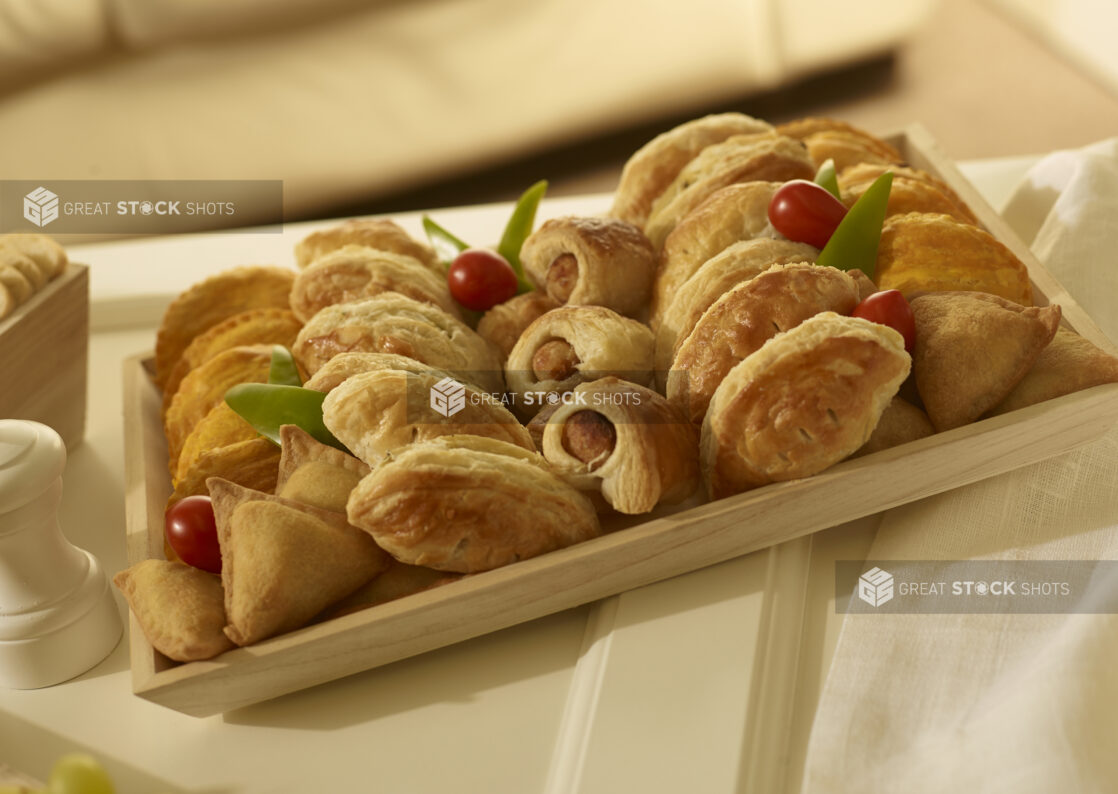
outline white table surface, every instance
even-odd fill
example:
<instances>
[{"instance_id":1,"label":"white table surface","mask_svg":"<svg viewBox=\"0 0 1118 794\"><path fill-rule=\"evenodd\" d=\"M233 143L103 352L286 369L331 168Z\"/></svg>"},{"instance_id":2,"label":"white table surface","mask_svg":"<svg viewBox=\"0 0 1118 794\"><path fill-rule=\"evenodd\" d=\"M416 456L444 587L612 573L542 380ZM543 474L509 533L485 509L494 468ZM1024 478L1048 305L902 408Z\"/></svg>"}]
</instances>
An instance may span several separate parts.
<instances>
[{"instance_id":1,"label":"white table surface","mask_svg":"<svg viewBox=\"0 0 1118 794\"><path fill-rule=\"evenodd\" d=\"M73 681L36 691L0 690L0 763L43 780L56 757L77 750L93 753L108 768L122 794L368 791L401 792L482 791L492 793L796 791L811 720L840 624L833 603L833 561L864 558L878 521L873 516L707 569L258 705L199 720L132 696L126 637L105 661ZM140 240L75 247L70 255L91 265L92 331L86 438L67 463L60 519L68 539L96 555L110 573L125 568L121 360L153 347L153 330L168 299L207 274L248 262L291 264L293 244L319 223L257 233ZM1033 157L964 164L963 170L998 208ZM435 218L472 242L493 240L508 212L505 206L433 211ZM540 216L596 212L609 201L601 196L547 201ZM414 234L421 234L417 214L397 216Z\"/></svg>"}]
</instances>

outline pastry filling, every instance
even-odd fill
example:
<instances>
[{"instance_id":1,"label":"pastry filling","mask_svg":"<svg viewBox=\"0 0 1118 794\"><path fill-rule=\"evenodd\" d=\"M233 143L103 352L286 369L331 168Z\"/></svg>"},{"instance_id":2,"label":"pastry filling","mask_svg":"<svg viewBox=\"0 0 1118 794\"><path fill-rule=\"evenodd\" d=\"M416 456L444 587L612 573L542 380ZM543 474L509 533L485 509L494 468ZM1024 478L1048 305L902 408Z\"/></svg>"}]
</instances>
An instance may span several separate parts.
<instances>
[{"instance_id":1,"label":"pastry filling","mask_svg":"<svg viewBox=\"0 0 1118 794\"><path fill-rule=\"evenodd\" d=\"M532 363L533 374L538 381L552 380L561 381L568 379L577 372L577 367L580 361L572 346L566 340L556 339L545 343L539 347L533 356Z\"/></svg>"},{"instance_id":2,"label":"pastry filling","mask_svg":"<svg viewBox=\"0 0 1118 794\"><path fill-rule=\"evenodd\" d=\"M570 253L563 253L553 260L548 268L546 278L546 286L548 295L560 303L566 303L575 289L578 279L578 263L576 257Z\"/></svg>"},{"instance_id":3,"label":"pastry filling","mask_svg":"<svg viewBox=\"0 0 1118 794\"><path fill-rule=\"evenodd\" d=\"M583 410L572 414L566 421L563 428L562 443L565 450L574 457L586 464L589 471L594 471L608 460L614 449L617 439L615 427L608 419L595 411Z\"/></svg>"}]
</instances>

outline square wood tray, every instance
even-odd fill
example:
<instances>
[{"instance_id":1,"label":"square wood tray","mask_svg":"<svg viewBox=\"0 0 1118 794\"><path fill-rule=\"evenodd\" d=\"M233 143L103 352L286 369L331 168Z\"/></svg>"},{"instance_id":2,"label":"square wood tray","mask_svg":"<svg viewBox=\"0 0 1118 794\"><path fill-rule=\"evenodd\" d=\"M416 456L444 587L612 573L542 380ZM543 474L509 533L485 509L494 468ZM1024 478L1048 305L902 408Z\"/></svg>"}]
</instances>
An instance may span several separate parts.
<instances>
[{"instance_id":1,"label":"square wood tray","mask_svg":"<svg viewBox=\"0 0 1118 794\"><path fill-rule=\"evenodd\" d=\"M380 666L713 564L1050 457L1098 437L1118 420L1118 385L1110 383L842 463L812 478L775 484L707 504L640 518L600 538L227 652L212 660L177 665L152 649L132 616L130 642L133 689L138 696L190 715L206 717ZM163 514L171 489L166 467L167 452L160 419L161 394L150 378L150 353L124 361L125 471L129 563L163 555ZM1065 324L1111 354L1116 349L949 161L925 129L915 125L890 138L912 165L938 175L962 196L988 230L1009 247L1028 266L1036 304L1059 303Z\"/></svg>"}]
</instances>

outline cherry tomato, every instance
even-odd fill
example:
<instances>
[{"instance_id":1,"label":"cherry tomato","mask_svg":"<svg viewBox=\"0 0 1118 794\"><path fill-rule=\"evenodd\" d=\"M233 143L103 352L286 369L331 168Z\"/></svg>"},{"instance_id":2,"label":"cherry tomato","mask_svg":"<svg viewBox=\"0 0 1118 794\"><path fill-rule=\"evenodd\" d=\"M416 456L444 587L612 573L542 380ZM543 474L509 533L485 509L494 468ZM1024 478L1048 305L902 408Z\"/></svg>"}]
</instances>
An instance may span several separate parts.
<instances>
[{"instance_id":1,"label":"cherry tomato","mask_svg":"<svg viewBox=\"0 0 1118 794\"><path fill-rule=\"evenodd\" d=\"M904 339L906 352L912 353L915 339L915 324L912 309L900 291L892 289L874 293L859 303L852 312L853 316L888 326L899 332Z\"/></svg>"},{"instance_id":2,"label":"cherry tomato","mask_svg":"<svg viewBox=\"0 0 1118 794\"><path fill-rule=\"evenodd\" d=\"M774 228L790 240L809 244L822 250L847 211L847 207L822 186L806 180L791 180L777 189L768 207L768 217Z\"/></svg>"},{"instance_id":3,"label":"cherry tomato","mask_svg":"<svg viewBox=\"0 0 1118 794\"><path fill-rule=\"evenodd\" d=\"M448 272L448 284L451 294L460 305L475 311L485 311L500 303L504 302L516 295L518 286L516 275L508 261L496 252L487 249L472 248L462 251L452 263Z\"/></svg>"},{"instance_id":4,"label":"cherry tomato","mask_svg":"<svg viewBox=\"0 0 1118 794\"><path fill-rule=\"evenodd\" d=\"M172 505L165 514L165 535L170 546L185 563L212 573L220 573L222 565L212 502L208 496L196 495L186 497Z\"/></svg>"}]
</instances>

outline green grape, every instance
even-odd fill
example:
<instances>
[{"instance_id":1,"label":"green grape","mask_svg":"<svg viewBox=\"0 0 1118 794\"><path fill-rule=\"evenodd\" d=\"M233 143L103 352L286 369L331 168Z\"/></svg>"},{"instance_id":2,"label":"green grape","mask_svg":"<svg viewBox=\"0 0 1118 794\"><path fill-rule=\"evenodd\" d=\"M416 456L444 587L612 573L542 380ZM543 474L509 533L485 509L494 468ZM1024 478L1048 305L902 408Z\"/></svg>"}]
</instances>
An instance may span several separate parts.
<instances>
[{"instance_id":1,"label":"green grape","mask_svg":"<svg viewBox=\"0 0 1118 794\"><path fill-rule=\"evenodd\" d=\"M87 754L75 753L61 757L55 764L49 776L47 794L114 794L115 789L107 773L96 759Z\"/></svg>"}]
</instances>

